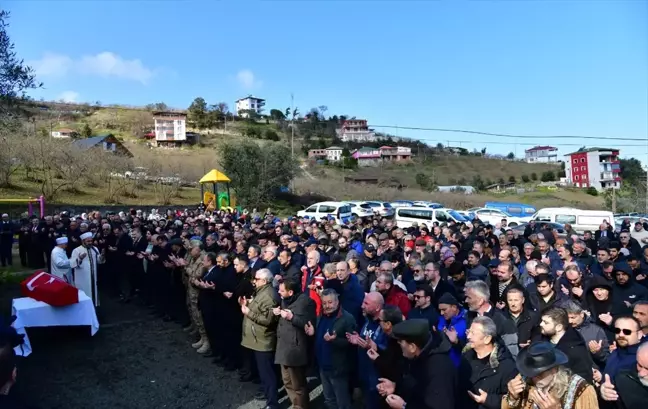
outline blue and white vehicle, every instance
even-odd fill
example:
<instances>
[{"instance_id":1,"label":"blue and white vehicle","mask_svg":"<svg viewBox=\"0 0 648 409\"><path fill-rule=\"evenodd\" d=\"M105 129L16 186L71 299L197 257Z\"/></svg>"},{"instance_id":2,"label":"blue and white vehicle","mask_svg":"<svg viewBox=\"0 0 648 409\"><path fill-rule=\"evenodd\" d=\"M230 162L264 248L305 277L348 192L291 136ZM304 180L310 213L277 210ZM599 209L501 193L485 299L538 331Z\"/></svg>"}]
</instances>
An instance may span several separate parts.
<instances>
[{"instance_id":1,"label":"blue and white vehicle","mask_svg":"<svg viewBox=\"0 0 648 409\"><path fill-rule=\"evenodd\" d=\"M341 224L346 224L352 221L351 206L345 202L340 202L328 201L314 204L303 210L297 212L298 217L320 220L324 218L335 220L336 223Z\"/></svg>"},{"instance_id":2,"label":"blue and white vehicle","mask_svg":"<svg viewBox=\"0 0 648 409\"><path fill-rule=\"evenodd\" d=\"M523 203L495 202L486 202L484 206L486 208L497 209L502 211L513 217L515 217L529 221L530 219L537 211L535 207Z\"/></svg>"}]
</instances>

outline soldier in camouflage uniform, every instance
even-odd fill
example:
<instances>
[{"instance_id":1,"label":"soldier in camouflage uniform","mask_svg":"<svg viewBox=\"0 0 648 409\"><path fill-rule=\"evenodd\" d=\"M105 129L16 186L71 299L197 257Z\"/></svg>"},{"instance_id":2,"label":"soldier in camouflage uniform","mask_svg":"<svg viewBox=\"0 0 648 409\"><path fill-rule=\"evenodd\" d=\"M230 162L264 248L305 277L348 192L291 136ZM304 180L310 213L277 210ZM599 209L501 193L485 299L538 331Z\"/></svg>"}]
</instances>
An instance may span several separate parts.
<instances>
[{"instance_id":1,"label":"soldier in camouflage uniform","mask_svg":"<svg viewBox=\"0 0 648 409\"><path fill-rule=\"evenodd\" d=\"M197 329L200 338L196 343L192 344L193 348L197 349L200 354L210 353L210 345L208 340L201 313L198 306L198 299L199 289L192 285L191 281L195 279L201 279L204 273L204 269L202 261L205 255L202 242L197 240L190 241L190 250L188 254L187 266L185 268L185 280L187 291L187 305L193 326Z\"/></svg>"}]
</instances>

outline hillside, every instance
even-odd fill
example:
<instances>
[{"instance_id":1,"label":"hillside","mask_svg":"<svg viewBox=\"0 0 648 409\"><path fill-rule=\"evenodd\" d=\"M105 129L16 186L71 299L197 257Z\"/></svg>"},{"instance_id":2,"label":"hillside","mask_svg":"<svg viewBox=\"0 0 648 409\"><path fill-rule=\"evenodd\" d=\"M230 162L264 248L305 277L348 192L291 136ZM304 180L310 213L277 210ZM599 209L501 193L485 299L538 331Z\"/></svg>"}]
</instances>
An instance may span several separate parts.
<instances>
[{"instance_id":1,"label":"hillside","mask_svg":"<svg viewBox=\"0 0 648 409\"><path fill-rule=\"evenodd\" d=\"M561 169L559 165L545 164L529 164L524 162L486 158L475 156L466 156L436 155L425 159L417 158L412 164L402 165L394 165L388 164L374 168L370 167L360 168L352 172L345 172L346 176L359 178L396 179L402 184L411 187L417 186L416 175L421 173L436 181L435 185L473 185L473 179L478 176L483 180L486 185L496 183L501 179L508 182L511 175L520 181L523 175L530 176L535 173L538 180L543 172L550 171L557 172Z\"/></svg>"},{"instance_id":2,"label":"hillside","mask_svg":"<svg viewBox=\"0 0 648 409\"><path fill-rule=\"evenodd\" d=\"M435 200L456 208L465 208L483 205L484 201L495 200L521 201L541 207L552 206L573 206L585 208L599 208L603 206L602 198L590 196L579 190L533 191L521 195L508 193L471 195L432 193L420 187L417 178L422 174L436 185L475 184L477 178L483 186L514 178L519 182L523 179L539 179L544 172L551 171L557 174L560 169L559 165L535 164L474 156L457 156L439 153L432 148L419 150L423 154L408 165L384 165L376 168L344 169L331 166L317 166L305 167L308 173L294 183L296 192L316 194L338 199L371 199L394 200L398 199ZM50 129L71 128L81 132L90 128L92 134L111 133L116 135L134 155L133 165L177 175L187 182L195 182L210 169L218 166L217 147L222 142L240 138L252 138L262 144L274 142L290 143L290 133L285 122L260 119L256 121L240 120L225 121L209 129L190 129L201 133L200 145L173 150L150 148L142 136L151 129L153 121L150 109L115 106L103 107L68 104L53 104L45 112L37 111L35 125L40 135L48 134ZM104 195L100 189L90 187L64 193L56 202L74 204L100 204ZM297 126L295 137L295 154L303 155L302 145L317 143L323 145L335 142L323 134L311 140L313 122ZM117 199L119 204L130 205L154 204L159 196L151 186L143 186ZM38 196L40 192L39 184L17 177L18 182L10 189L0 190L2 197ZM169 201L173 205L196 204L200 199L199 189L195 186L181 188ZM344 177L379 180L379 186L344 183ZM395 190L394 185L407 186L404 190Z\"/></svg>"}]
</instances>

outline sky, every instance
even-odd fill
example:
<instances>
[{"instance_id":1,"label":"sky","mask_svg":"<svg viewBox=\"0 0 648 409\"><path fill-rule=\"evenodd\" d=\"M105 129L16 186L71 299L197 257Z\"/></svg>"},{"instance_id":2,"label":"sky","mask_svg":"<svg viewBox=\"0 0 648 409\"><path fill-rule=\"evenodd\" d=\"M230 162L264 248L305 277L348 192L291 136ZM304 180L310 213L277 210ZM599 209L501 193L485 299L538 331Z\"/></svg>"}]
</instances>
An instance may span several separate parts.
<instances>
[{"instance_id":1,"label":"sky","mask_svg":"<svg viewBox=\"0 0 648 409\"><path fill-rule=\"evenodd\" d=\"M203 97L209 103L226 102L232 110L237 99L251 94L266 99L266 108L284 109L293 103L303 113L324 104L328 113L367 119L375 130L426 141L502 154L513 152L519 157L532 145L556 145L561 155L577 150L580 146L619 148L623 157L635 157L648 165L648 2L640 0L519 0L515 1L461 0L382 1L317 0L164 0L82 0L70 1L4 0L3 7L11 12L9 32L19 55L35 69L45 88L31 93L34 98L139 105L161 101L175 108L187 108L195 97ZM382 126L475 130L490 133L533 136L526 138L388 128ZM567 138L562 136L587 136L595 139Z\"/></svg>"}]
</instances>

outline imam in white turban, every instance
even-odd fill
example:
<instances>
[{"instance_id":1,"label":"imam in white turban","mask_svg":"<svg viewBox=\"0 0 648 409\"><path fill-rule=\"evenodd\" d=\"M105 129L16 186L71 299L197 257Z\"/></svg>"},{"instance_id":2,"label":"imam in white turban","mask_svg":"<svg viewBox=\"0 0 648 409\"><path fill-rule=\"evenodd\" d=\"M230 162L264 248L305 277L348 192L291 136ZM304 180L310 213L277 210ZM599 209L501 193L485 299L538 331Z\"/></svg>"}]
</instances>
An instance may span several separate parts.
<instances>
[{"instance_id":1,"label":"imam in white turban","mask_svg":"<svg viewBox=\"0 0 648 409\"><path fill-rule=\"evenodd\" d=\"M81 240L91 239L93 235L91 232L87 232L83 234L80 237Z\"/></svg>"},{"instance_id":2,"label":"imam in white turban","mask_svg":"<svg viewBox=\"0 0 648 409\"><path fill-rule=\"evenodd\" d=\"M59 245L68 243L68 238L66 237L61 237L56 239L56 244Z\"/></svg>"}]
</instances>

